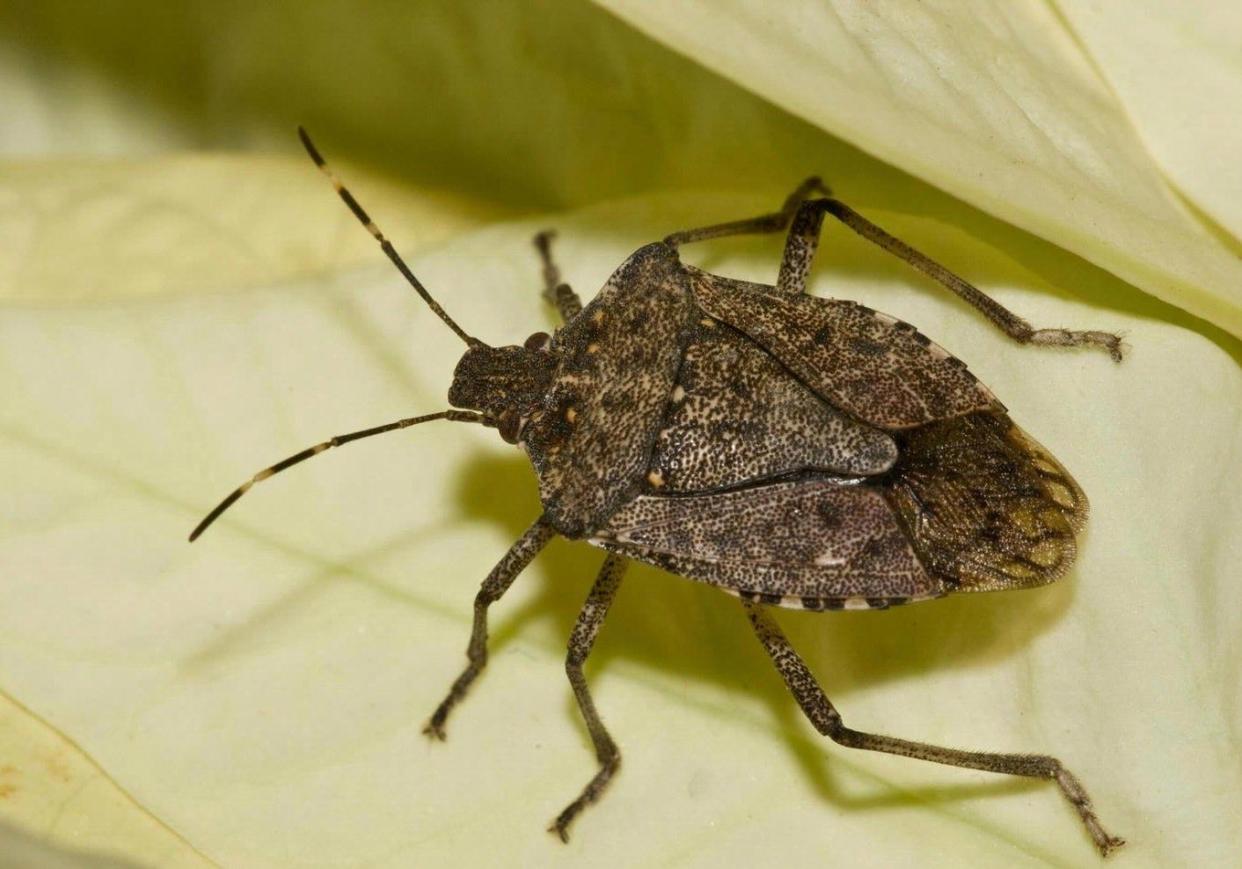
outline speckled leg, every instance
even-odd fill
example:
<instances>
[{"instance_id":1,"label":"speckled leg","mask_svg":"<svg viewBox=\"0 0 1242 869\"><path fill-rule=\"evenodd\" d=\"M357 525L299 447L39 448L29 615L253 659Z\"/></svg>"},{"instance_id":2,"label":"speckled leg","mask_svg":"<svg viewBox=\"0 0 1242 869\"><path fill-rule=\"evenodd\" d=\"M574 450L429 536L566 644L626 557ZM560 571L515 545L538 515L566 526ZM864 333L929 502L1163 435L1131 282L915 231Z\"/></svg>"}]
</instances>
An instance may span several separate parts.
<instances>
[{"instance_id":1,"label":"speckled leg","mask_svg":"<svg viewBox=\"0 0 1242 869\"><path fill-rule=\"evenodd\" d=\"M583 306L581 300L569 285L562 282L560 273L551 256L551 242L555 237L555 230L546 230L535 235L534 242L542 262L545 287L543 298L558 309L564 322L568 322L581 311Z\"/></svg>"},{"instance_id":2,"label":"speckled leg","mask_svg":"<svg viewBox=\"0 0 1242 869\"><path fill-rule=\"evenodd\" d=\"M470 686L485 666L487 659L487 608L502 596L516 578L554 535L554 531L541 516L509 550L486 578L475 598L473 627L467 651L468 665L452 685L448 694L438 707L424 728L424 733L433 738L442 740L446 737L444 726L450 711L464 697Z\"/></svg>"},{"instance_id":3,"label":"speckled leg","mask_svg":"<svg viewBox=\"0 0 1242 869\"><path fill-rule=\"evenodd\" d=\"M802 182L787 198L780 211L748 219L707 226L671 234L664 239L665 243L675 247L683 244L733 235L771 233L785 231L799 206L811 195L817 192L826 194L830 192L819 177L811 177Z\"/></svg>"},{"instance_id":4,"label":"speckled leg","mask_svg":"<svg viewBox=\"0 0 1242 869\"><path fill-rule=\"evenodd\" d=\"M945 748L874 734L860 732L847 728L803 661L792 648L779 628L759 604L744 602L744 607L759 639L805 714L818 731L844 746L887 753L945 764L997 773L1054 780L1079 815L1100 853L1104 856L1124 844L1124 840L1107 833L1097 819L1090 798L1078 780L1055 758L1039 755L982 753Z\"/></svg>"},{"instance_id":5,"label":"speckled leg","mask_svg":"<svg viewBox=\"0 0 1242 869\"><path fill-rule=\"evenodd\" d=\"M549 829L567 843L569 824L587 806L598 798L620 765L620 754L597 712L583 673L583 665L590 652L620 583L629 560L621 556L609 553L579 615L570 639L566 661L566 671L580 709L587 725L600 768L578 797L559 814Z\"/></svg>"},{"instance_id":6,"label":"speckled leg","mask_svg":"<svg viewBox=\"0 0 1242 869\"><path fill-rule=\"evenodd\" d=\"M793 219L777 283L778 290L791 293L804 293L807 276L817 248L824 214L831 214L855 232L905 261L916 269L940 283L978 310L1015 341L1024 344L1097 347L1106 351L1118 362L1123 356L1120 336L1102 331L1077 331L1058 328L1036 329L962 278L872 223L839 200L827 198L803 201Z\"/></svg>"}]
</instances>

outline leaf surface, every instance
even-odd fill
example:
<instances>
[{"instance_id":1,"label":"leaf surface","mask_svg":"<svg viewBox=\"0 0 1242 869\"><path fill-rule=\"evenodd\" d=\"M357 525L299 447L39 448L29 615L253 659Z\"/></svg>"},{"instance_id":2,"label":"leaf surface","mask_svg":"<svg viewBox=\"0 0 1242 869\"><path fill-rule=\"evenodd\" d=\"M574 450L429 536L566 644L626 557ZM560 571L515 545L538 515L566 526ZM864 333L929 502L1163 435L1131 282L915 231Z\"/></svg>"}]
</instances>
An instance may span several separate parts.
<instances>
[{"instance_id":1,"label":"leaf surface","mask_svg":"<svg viewBox=\"0 0 1242 869\"><path fill-rule=\"evenodd\" d=\"M1242 259L1214 239L1175 199L1116 99L1050 7L1036 3L995 4L980 0L920 4L842 0L764 5L738 0L652 4L626 0L596 0L644 32L802 118L980 208L1078 254L1159 297L1242 335ZM1239 129L1238 119L1223 117L1225 134L1208 136L1225 152ZM1187 131L1181 135L1183 162L1189 162L1197 141ZM1168 84L1161 106L1188 89ZM1168 129L1166 108L1154 123ZM1190 51L1167 52L1170 62ZM1223 92L1236 91L1232 78Z\"/></svg>"}]
</instances>

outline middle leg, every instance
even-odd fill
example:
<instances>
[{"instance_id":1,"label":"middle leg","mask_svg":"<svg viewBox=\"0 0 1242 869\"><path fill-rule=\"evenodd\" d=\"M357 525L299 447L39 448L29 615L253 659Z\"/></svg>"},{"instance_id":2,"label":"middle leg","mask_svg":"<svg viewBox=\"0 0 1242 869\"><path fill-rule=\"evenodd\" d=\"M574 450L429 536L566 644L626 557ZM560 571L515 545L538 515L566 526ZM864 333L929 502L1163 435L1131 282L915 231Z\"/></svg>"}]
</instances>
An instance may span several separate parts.
<instances>
[{"instance_id":1,"label":"middle leg","mask_svg":"<svg viewBox=\"0 0 1242 869\"><path fill-rule=\"evenodd\" d=\"M579 615L570 639L566 663L566 671L593 744L600 768L578 797L559 814L549 829L567 843L569 825L584 808L598 798L620 765L620 754L615 743L605 728L597 712L583 673L583 665L592 648L599 630L605 619L628 563L624 557L609 553Z\"/></svg>"}]
</instances>

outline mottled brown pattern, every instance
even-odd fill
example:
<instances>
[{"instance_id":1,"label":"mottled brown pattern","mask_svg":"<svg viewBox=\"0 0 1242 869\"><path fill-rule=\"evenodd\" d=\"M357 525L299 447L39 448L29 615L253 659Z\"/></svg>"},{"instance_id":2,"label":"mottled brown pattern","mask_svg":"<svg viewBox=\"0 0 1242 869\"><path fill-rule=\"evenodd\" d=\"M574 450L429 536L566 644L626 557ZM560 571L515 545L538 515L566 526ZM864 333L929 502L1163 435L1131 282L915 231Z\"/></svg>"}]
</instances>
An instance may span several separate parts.
<instances>
[{"instance_id":1,"label":"mottled brown pattern","mask_svg":"<svg viewBox=\"0 0 1242 869\"><path fill-rule=\"evenodd\" d=\"M590 541L608 549L702 581L752 595L770 595L766 602L780 604L783 598L921 597L940 593L944 586L924 571L882 495L873 489L828 478L756 486L730 492L678 497L641 496L618 511Z\"/></svg>"},{"instance_id":2,"label":"mottled brown pattern","mask_svg":"<svg viewBox=\"0 0 1242 869\"><path fill-rule=\"evenodd\" d=\"M455 369L448 397L452 406L480 410L490 417L498 417L507 410L517 415L526 415L542 401L550 386L554 375L555 361L552 355L542 349L516 346L494 347L482 345L468 348Z\"/></svg>"},{"instance_id":3,"label":"mottled brown pattern","mask_svg":"<svg viewBox=\"0 0 1242 869\"><path fill-rule=\"evenodd\" d=\"M701 491L737 485L803 469L816 469L850 475L881 474L897 459L897 446L887 433L848 418L805 387L765 351L735 329L717 321L696 323L690 345L686 350L649 469L663 480L664 492Z\"/></svg>"},{"instance_id":4,"label":"mottled brown pattern","mask_svg":"<svg viewBox=\"0 0 1242 869\"><path fill-rule=\"evenodd\" d=\"M579 537L599 526L641 485L686 341L693 306L674 251L661 243L639 249L614 273L598 296L554 336L549 350L560 359L553 384L523 433L523 440L539 478L541 498L549 521L566 537Z\"/></svg>"},{"instance_id":5,"label":"mottled brown pattern","mask_svg":"<svg viewBox=\"0 0 1242 869\"><path fill-rule=\"evenodd\" d=\"M978 413L921 427L905 434L901 441L902 457L883 490L899 514L923 564L957 591L985 591L1034 586L1051 582L1063 575L1077 554L1074 533L1084 525L1088 508L1086 497L1064 468L1001 413Z\"/></svg>"},{"instance_id":6,"label":"mottled brown pattern","mask_svg":"<svg viewBox=\"0 0 1242 869\"><path fill-rule=\"evenodd\" d=\"M691 289L701 309L743 332L778 359L810 388L841 410L862 421L886 429L897 430L974 411L1003 408L988 389L966 370L965 365L908 325L856 303L780 292L768 286L727 279L688 268Z\"/></svg>"}]
</instances>

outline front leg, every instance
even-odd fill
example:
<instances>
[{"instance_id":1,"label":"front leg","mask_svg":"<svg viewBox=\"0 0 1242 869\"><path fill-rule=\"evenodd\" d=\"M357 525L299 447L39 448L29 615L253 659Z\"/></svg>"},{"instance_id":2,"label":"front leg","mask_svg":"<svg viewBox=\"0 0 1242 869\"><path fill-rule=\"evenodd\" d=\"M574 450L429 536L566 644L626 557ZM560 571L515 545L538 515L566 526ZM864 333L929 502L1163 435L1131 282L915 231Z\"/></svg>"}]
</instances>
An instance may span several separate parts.
<instances>
[{"instance_id":1,"label":"front leg","mask_svg":"<svg viewBox=\"0 0 1242 869\"><path fill-rule=\"evenodd\" d=\"M818 731L844 746L898 755L950 765L1004 774L1053 780L1076 811L1103 857L1124 844L1124 840L1106 832L1097 818L1090 798L1077 778L1055 758L1041 755L987 753L952 749L852 730L844 725L840 715L826 696L805 664L761 605L744 601L743 605L759 639L805 714Z\"/></svg>"},{"instance_id":2,"label":"front leg","mask_svg":"<svg viewBox=\"0 0 1242 869\"><path fill-rule=\"evenodd\" d=\"M546 229L535 236L534 243L541 259L543 276L545 287L543 298L558 309L563 322L567 323L582 311L582 301L570 285L561 281L561 274L551 255L551 242L556 232Z\"/></svg>"},{"instance_id":3,"label":"front leg","mask_svg":"<svg viewBox=\"0 0 1242 869\"><path fill-rule=\"evenodd\" d=\"M486 578L475 598L473 626L467 651L468 665L452 685L448 694L439 705L424 728L424 734L443 741L446 737L444 727L447 717L453 708L464 696L486 664L487 658L487 612L490 605L500 598L522 571L555 534L542 515L510 549Z\"/></svg>"},{"instance_id":4,"label":"front leg","mask_svg":"<svg viewBox=\"0 0 1242 869\"><path fill-rule=\"evenodd\" d=\"M609 553L579 615L570 639L566 663L566 671L592 741L600 768L578 797L561 812L549 828L549 832L555 832L564 842L568 842L568 827L581 810L598 798L620 765L620 754L615 743L605 728L596 710L583 673L583 665L590 652L623 576L628 560L616 554Z\"/></svg>"}]
</instances>

